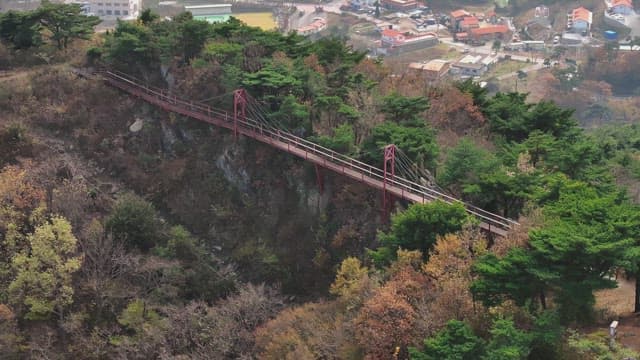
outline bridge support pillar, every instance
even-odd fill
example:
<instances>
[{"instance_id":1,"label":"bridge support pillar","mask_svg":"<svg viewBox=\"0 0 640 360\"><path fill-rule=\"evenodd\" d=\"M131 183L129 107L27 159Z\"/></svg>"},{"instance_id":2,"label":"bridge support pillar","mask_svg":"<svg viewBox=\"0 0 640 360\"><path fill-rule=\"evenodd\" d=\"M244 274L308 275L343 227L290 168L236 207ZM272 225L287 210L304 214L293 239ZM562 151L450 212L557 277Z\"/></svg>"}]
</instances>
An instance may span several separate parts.
<instances>
[{"instance_id":1,"label":"bridge support pillar","mask_svg":"<svg viewBox=\"0 0 640 360\"><path fill-rule=\"evenodd\" d=\"M246 117L246 110L247 100L246 91L243 89L238 89L234 91L234 135L237 140L238 136L238 121L244 121Z\"/></svg>"},{"instance_id":2,"label":"bridge support pillar","mask_svg":"<svg viewBox=\"0 0 640 360\"><path fill-rule=\"evenodd\" d=\"M387 192L387 186L393 185L391 183L395 176L395 163L396 147L393 143L384 147L384 152L383 179L383 220L384 222L388 221L393 206L394 200L393 195Z\"/></svg>"},{"instance_id":3,"label":"bridge support pillar","mask_svg":"<svg viewBox=\"0 0 640 360\"><path fill-rule=\"evenodd\" d=\"M316 176L317 180L317 184L319 189L320 194L323 194L324 188L323 178L322 176L321 169L316 163L315 168Z\"/></svg>"}]
</instances>

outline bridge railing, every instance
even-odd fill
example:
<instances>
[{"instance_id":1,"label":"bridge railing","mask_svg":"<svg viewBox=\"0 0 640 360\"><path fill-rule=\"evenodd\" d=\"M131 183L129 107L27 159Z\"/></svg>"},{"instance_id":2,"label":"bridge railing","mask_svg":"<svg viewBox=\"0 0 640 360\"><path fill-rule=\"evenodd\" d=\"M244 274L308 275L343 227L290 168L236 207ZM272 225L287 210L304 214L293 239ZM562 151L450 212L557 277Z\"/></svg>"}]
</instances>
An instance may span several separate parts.
<instances>
[{"instance_id":1,"label":"bridge railing","mask_svg":"<svg viewBox=\"0 0 640 360\"><path fill-rule=\"evenodd\" d=\"M240 130L244 129L249 135L254 134L269 138L295 148L301 149L324 160L359 173L364 181L364 176L386 183L389 187L397 187L402 196L411 194L420 196L424 200L439 200L449 204L460 203L465 207L468 213L472 214L492 226L507 229L519 224L510 219L489 212L426 186L398 176L385 178L383 170L312 142L308 140L270 126L247 117L235 120L233 115L226 111L214 108L208 105L197 102L183 100L165 90L148 86L142 85L142 81L125 74L114 71L102 71L102 76L134 91L148 95L168 104L181 108L186 112L195 113L208 117L222 119L231 130L236 124Z\"/></svg>"}]
</instances>

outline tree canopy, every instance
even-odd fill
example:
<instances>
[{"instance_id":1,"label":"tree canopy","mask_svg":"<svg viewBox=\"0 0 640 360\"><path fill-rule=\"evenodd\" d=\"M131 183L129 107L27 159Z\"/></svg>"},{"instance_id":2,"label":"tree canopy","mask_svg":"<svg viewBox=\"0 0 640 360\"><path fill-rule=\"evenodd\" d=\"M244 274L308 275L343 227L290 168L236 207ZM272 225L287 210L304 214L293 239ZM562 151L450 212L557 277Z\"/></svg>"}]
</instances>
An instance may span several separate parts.
<instances>
[{"instance_id":1,"label":"tree canopy","mask_svg":"<svg viewBox=\"0 0 640 360\"><path fill-rule=\"evenodd\" d=\"M69 4L55 3L45 0L37 10L25 12L15 12L11 11L0 15L0 39L11 44L16 48L23 49L38 46L43 42L43 38L51 39L59 50L65 49L71 40L76 39L88 40L94 32L94 27L102 21L97 17L84 15L80 4Z\"/></svg>"},{"instance_id":2,"label":"tree canopy","mask_svg":"<svg viewBox=\"0 0 640 360\"><path fill-rule=\"evenodd\" d=\"M463 205L459 203L449 204L439 201L435 201L427 204L413 204L405 211L392 216L390 232L380 232L378 237L381 245L377 250L369 252L373 259L379 263L388 262L394 258L398 249L413 250L420 250L427 258L429 252L436 242L437 237L458 231L470 220Z\"/></svg>"},{"instance_id":3,"label":"tree canopy","mask_svg":"<svg viewBox=\"0 0 640 360\"><path fill-rule=\"evenodd\" d=\"M27 237L29 247L12 259L12 266L16 275L8 289L18 309L22 309L26 313L25 318L32 320L47 319L50 315L55 314L62 318L66 307L72 304L74 292L72 281L72 276L81 266L81 258L77 256L77 240L72 233L70 224L66 219L59 217L53 217L51 221L38 226L32 234Z\"/></svg>"}]
</instances>

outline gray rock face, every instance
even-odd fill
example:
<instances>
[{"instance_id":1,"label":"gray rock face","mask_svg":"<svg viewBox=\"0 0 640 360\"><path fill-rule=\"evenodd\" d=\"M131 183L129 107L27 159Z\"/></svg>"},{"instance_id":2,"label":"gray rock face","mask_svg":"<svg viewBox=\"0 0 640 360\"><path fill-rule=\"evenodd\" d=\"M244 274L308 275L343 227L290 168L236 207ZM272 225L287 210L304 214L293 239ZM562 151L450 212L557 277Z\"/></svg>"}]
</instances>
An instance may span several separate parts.
<instances>
[{"instance_id":1,"label":"gray rock face","mask_svg":"<svg viewBox=\"0 0 640 360\"><path fill-rule=\"evenodd\" d=\"M170 151L171 147L176 143L177 139L177 137L174 131L171 126L164 121L161 121L160 124L162 132L162 141L163 147L165 151Z\"/></svg>"},{"instance_id":2,"label":"gray rock face","mask_svg":"<svg viewBox=\"0 0 640 360\"><path fill-rule=\"evenodd\" d=\"M249 176L245 168L236 166L235 164L235 160L241 157L238 147L232 146L225 147L223 152L216 160L216 165L222 172L226 180L238 188L243 193L249 193L250 181Z\"/></svg>"}]
</instances>

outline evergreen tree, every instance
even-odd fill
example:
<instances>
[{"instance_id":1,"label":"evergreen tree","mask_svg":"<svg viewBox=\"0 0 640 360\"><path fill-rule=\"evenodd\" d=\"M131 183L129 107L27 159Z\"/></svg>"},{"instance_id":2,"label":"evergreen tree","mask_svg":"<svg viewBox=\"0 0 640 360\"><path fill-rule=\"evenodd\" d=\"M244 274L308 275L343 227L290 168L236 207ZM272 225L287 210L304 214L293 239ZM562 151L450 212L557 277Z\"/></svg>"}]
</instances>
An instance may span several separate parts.
<instances>
[{"instance_id":1,"label":"evergreen tree","mask_svg":"<svg viewBox=\"0 0 640 360\"><path fill-rule=\"evenodd\" d=\"M464 322L456 320L451 320L447 323L446 328L437 333L434 337L425 339L424 342L424 348L420 350L410 347L409 350L410 358L416 360L477 360L484 352L484 342L474 334L472 329Z\"/></svg>"}]
</instances>

